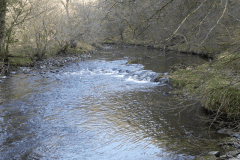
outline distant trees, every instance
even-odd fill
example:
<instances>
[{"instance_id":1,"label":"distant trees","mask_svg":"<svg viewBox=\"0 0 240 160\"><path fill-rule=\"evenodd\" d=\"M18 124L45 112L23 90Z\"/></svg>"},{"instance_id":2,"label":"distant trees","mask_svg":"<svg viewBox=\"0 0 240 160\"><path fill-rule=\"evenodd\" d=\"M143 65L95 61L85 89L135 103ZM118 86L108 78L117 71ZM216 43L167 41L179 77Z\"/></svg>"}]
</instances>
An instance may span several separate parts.
<instances>
[{"instance_id":1,"label":"distant trees","mask_svg":"<svg viewBox=\"0 0 240 160\"><path fill-rule=\"evenodd\" d=\"M100 40L101 34L101 21L104 14L101 8L97 8L97 3L86 3L76 0L5 0L1 0L0 3L0 41L1 47L0 49L1 57L7 60L8 54L10 52L19 55L24 54L38 60L43 59L48 54L53 54L65 52L70 47L76 47L77 40L86 43L94 43Z\"/></svg>"},{"instance_id":2,"label":"distant trees","mask_svg":"<svg viewBox=\"0 0 240 160\"><path fill-rule=\"evenodd\" d=\"M10 44L18 41L15 36L17 27L15 26L20 26L26 20L31 12L31 5L30 1L24 0L1 0L0 3L1 7L0 12L0 17L1 21L0 28L0 45L1 43L0 52L1 56L4 61L8 61L9 45Z\"/></svg>"},{"instance_id":3,"label":"distant trees","mask_svg":"<svg viewBox=\"0 0 240 160\"><path fill-rule=\"evenodd\" d=\"M110 38L114 37L116 40L130 42L134 40L139 43L143 41L154 45L165 44L169 47L175 49L204 52L209 52L220 51L228 48L228 46L238 42L238 38L237 34L240 22L240 18L239 11L240 5L239 1L231 0L224 0L220 1L210 0L197 0L193 1L185 0L181 0L177 1L173 0L165 0L161 1L157 0L150 0L146 1L138 0L111 0L101 3L105 5L107 12L105 17L106 23L106 27L111 32L105 34Z\"/></svg>"},{"instance_id":4,"label":"distant trees","mask_svg":"<svg viewBox=\"0 0 240 160\"><path fill-rule=\"evenodd\" d=\"M160 47L167 47L171 49L178 49L183 51L212 52L225 49L231 45L238 44L240 39L239 29L240 23L240 2L232 0L224 0L220 1L212 0L197 0L193 1L187 0L161 0L150 0L146 1L140 0L102 0L87 2L75 0L0 0L0 51L1 57L7 57L9 52L15 52L21 54L23 51L17 47L25 48L24 53L33 54L39 59L45 58L46 54L61 53L66 52L69 47L73 48L77 46L77 42L81 42L91 44L102 42L106 39L124 43L132 43L149 44Z\"/></svg>"}]
</instances>

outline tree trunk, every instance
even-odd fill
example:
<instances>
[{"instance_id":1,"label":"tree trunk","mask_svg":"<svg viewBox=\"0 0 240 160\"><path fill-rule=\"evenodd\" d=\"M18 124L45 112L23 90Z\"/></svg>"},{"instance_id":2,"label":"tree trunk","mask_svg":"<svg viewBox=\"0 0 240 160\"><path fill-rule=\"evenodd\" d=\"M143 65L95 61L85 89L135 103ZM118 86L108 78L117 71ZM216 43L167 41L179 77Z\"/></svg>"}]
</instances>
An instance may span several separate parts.
<instances>
[{"instance_id":1,"label":"tree trunk","mask_svg":"<svg viewBox=\"0 0 240 160\"><path fill-rule=\"evenodd\" d=\"M6 58L5 57L5 44L4 40L5 36L5 24L6 12L7 0L0 0L0 57Z\"/></svg>"},{"instance_id":2,"label":"tree trunk","mask_svg":"<svg viewBox=\"0 0 240 160\"><path fill-rule=\"evenodd\" d=\"M124 34L123 36L124 32L124 28L120 28L120 35L122 43L123 43L124 39Z\"/></svg>"}]
</instances>

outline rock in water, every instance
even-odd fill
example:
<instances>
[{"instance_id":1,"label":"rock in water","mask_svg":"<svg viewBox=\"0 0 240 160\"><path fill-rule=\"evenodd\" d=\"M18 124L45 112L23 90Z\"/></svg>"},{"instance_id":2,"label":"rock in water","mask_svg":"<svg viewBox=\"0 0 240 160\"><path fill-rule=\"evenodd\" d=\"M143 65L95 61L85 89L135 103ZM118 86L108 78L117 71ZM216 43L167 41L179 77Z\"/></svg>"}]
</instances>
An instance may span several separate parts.
<instances>
[{"instance_id":1,"label":"rock in water","mask_svg":"<svg viewBox=\"0 0 240 160\"><path fill-rule=\"evenodd\" d=\"M215 155L213 156L219 157L220 156L220 152L218 151L212 151L207 154L211 155Z\"/></svg>"}]
</instances>

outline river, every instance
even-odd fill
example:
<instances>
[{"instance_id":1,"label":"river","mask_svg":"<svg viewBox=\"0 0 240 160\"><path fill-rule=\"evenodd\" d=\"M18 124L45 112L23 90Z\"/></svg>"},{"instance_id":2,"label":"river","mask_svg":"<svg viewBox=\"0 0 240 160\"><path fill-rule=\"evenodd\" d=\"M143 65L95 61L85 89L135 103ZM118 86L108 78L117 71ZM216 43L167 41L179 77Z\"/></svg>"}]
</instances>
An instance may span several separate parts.
<instances>
[{"instance_id":1,"label":"river","mask_svg":"<svg viewBox=\"0 0 240 160\"><path fill-rule=\"evenodd\" d=\"M223 136L209 129L207 124L202 120L205 116L204 110L196 99L189 99L167 94L172 89L167 80L160 82L153 82L159 74L167 75L173 65L179 63L184 63L195 65L203 61L201 57L171 52L167 52L136 46L124 46L110 45L95 53L91 59L87 59L61 67L48 69L40 72L33 70L25 74L14 73L0 78L0 156L0 160L21 159L37 159L46 160L50 159L103 160L120 160L124 159L135 160L144 160L154 159L158 160L187 159L193 159L198 155L220 149L216 142ZM139 59L139 64L126 64L131 57Z\"/></svg>"}]
</instances>

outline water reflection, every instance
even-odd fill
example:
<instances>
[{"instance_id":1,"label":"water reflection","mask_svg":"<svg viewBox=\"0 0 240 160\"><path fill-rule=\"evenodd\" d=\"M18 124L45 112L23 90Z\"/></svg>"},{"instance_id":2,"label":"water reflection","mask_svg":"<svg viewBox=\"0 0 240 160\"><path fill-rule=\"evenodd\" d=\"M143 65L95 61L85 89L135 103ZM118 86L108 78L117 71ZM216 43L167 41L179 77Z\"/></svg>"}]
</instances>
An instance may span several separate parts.
<instances>
[{"instance_id":1,"label":"water reflection","mask_svg":"<svg viewBox=\"0 0 240 160\"><path fill-rule=\"evenodd\" d=\"M39 75L37 76L33 73L28 75L23 74L19 75L14 75L8 76L1 84L0 82L1 93L0 97L2 100L0 104L0 142L1 146L0 150L2 159L39 159L42 155L35 153L35 149L39 146L41 146L41 140L44 135L41 132L41 122L42 116L44 112L44 108L39 104L34 102L35 100L39 99L38 94L43 92L54 87L53 81L45 79ZM52 86L49 89L49 84Z\"/></svg>"},{"instance_id":2,"label":"water reflection","mask_svg":"<svg viewBox=\"0 0 240 160\"><path fill-rule=\"evenodd\" d=\"M177 114L182 108L178 110L172 109L175 107L180 107L176 104L180 103L180 101L174 97L164 95L155 90L157 92L151 91L139 91L127 93L122 94L122 96L114 97L110 100L111 104L115 104L115 110L110 119L115 119L120 122L117 122L117 126L121 126L124 132L129 132L138 134L142 132L143 138L147 138L151 139L151 143L165 149L170 152L175 151L178 153L186 153L194 155L200 154L210 148L206 148L199 147L203 145L206 146L211 146L211 149L220 149L216 146L213 146L214 141L209 141L209 131L206 125L201 121L199 116L203 116L199 105L195 105L190 107L183 111L180 116ZM193 102L188 100L187 104L196 104ZM113 108L112 105L108 107ZM142 139L138 137L137 139Z\"/></svg>"},{"instance_id":3,"label":"water reflection","mask_svg":"<svg viewBox=\"0 0 240 160\"><path fill-rule=\"evenodd\" d=\"M19 103L15 102L17 103L13 103L6 105L0 107L1 112L0 120L1 118L0 126L1 138L0 136L1 150L1 155L3 159L26 159L23 157L28 157L29 155L35 147L39 145L39 135L37 135L36 130L39 126L38 118L38 110L32 108L33 106L26 103Z\"/></svg>"},{"instance_id":4,"label":"water reflection","mask_svg":"<svg viewBox=\"0 0 240 160\"><path fill-rule=\"evenodd\" d=\"M158 56L166 62L160 63L156 63L153 58L147 58L142 60L145 66L137 65L126 65L125 55L146 57L147 51L135 48L123 49L108 51L105 56L101 55L105 60L90 60L71 65L56 73L47 71L41 74L37 73L24 74L20 75L13 75L6 81L0 84L1 90L5 92L1 94L2 102L0 105L0 130L1 134L0 141L1 146L0 151L2 159L115 159L193 159L195 155L211 150L215 150L217 147L212 140L209 140L209 131L204 123L199 120L199 116L202 115L200 107L194 100L188 100L184 102L177 97L165 94L169 89L168 85L143 80L138 78L133 81L128 80L132 73L150 73L146 76L151 76L155 72L163 73L168 71L168 65L175 62L163 58L159 51L151 51L149 56ZM213 140L218 138L216 134L212 133L211 137ZM183 110L187 103L190 107ZM118 58L122 59L115 61L109 61ZM159 58L155 58L155 60L159 62ZM134 54L129 55L129 51ZM182 58L177 58L179 62ZM99 58L97 54L95 58Z\"/></svg>"},{"instance_id":5,"label":"water reflection","mask_svg":"<svg viewBox=\"0 0 240 160\"><path fill-rule=\"evenodd\" d=\"M126 59L130 58L137 59L140 64L144 64L144 69L151 70L158 73L167 72L171 71L171 67L176 64L182 64L186 65L195 66L206 61L201 58L201 57L188 54L182 54L174 51L164 52L160 50L153 49L149 49L145 47L137 46L121 46L115 45L110 48L104 50L98 51L101 53L94 56L95 58L108 60L110 61L118 59Z\"/></svg>"}]
</instances>

